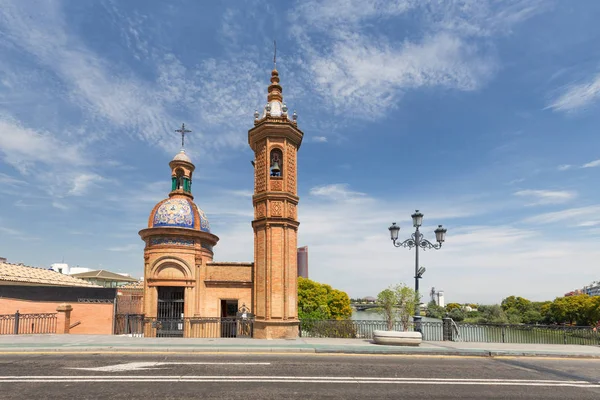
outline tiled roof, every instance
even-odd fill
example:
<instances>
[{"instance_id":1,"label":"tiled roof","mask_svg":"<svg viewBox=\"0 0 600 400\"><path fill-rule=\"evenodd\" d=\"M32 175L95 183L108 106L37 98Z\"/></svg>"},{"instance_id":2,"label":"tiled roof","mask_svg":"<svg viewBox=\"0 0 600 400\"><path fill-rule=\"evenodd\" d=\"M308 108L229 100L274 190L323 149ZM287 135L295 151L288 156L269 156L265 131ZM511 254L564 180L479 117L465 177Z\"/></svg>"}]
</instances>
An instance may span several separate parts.
<instances>
[{"instance_id":1,"label":"tiled roof","mask_svg":"<svg viewBox=\"0 0 600 400\"><path fill-rule=\"evenodd\" d=\"M83 279L94 279L114 281L127 282L137 282L138 279L123 275L104 270L95 270L86 272L73 274L70 276Z\"/></svg>"},{"instance_id":2,"label":"tiled roof","mask_svg":"<svg viewBox=\"0 0 600 400\"><path fill-rule=\"evenodd\" d=\"M143 290L144 286L142 281L138 281L136 282L131 283L121 286L119 286L118 289L126 289Z\"/></svg>"},{"instance_id":3,"label":"tiled roof","mask_svg":"<svg viewBox=\"0 0 600 400\"><path fill-rule=\"evenodd\" d=\"M56 272L52 270L27 266L20 264L13 264L4 262L0 262L0 282L15 284L21 283L57 286L77 286L98 287L98 285L93 284L84 280L76 278Z\"/></svg>"}]
</instances>

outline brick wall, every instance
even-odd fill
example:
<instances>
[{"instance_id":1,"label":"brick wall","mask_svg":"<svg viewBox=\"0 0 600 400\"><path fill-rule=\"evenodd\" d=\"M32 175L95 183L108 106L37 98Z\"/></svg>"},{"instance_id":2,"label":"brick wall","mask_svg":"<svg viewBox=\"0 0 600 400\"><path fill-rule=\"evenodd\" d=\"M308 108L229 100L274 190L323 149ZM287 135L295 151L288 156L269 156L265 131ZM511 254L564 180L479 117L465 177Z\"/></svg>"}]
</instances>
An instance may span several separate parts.
<instances>
[{"instance_id":1,"label":"brick wall","mask_svg":"<svg viewBox=\"0 0 600 400\"><path fill-rule=\"evenodd\" d=\"M113 334L113 303L83 303L71 302L69 303L73 308L71 315L71 324L78 322L82 322L70 330L70 334ZM36 313L56 313L57 307L63 302L37 302L14 299L0 298L0 314L13 314L18 310L21 314Z\"/></svg>"}]
</instances>

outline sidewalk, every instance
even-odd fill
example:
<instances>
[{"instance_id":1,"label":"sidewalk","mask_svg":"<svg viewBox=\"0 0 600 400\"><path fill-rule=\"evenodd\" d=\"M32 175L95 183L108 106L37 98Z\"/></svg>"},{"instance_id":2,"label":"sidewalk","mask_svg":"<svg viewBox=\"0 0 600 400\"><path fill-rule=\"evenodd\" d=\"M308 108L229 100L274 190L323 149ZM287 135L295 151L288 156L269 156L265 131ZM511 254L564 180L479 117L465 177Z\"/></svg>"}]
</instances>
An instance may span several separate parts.
<instances>
[{"instance_id":1,"label":"sidewalk","mask_svg":"<svg viewBox=\"0 0 600 400\"><path fill-rule=\"evenodd\" d=\"M368 340L356 339L307 338L270 340L225 338L203 339L165 338L150 338L102 335L1 335L0 340L0 353L45 352L164 352L183 353L200 352L223 353L308 353L377 354L433 355L456 356L532 356L545 357L600 358L600 346L521 344L442 342L424 342L418 347L390 346L377 345Z\"/></svg>"}]
</instances>

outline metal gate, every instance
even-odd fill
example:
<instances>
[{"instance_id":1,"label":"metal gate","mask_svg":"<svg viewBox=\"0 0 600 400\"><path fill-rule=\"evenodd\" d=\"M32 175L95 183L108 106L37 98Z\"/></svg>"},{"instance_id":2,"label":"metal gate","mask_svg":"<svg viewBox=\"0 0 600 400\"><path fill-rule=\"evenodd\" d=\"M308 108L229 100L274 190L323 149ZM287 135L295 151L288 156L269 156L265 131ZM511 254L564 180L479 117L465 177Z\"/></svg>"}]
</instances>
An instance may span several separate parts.
<instances>
[{"instance_id":1,"label":"metal gate","mask_svg":"<svg viewBox=\"0 0 600 400\"><path fill-rule=\"evenodd\" d=\"M238 310L235 317L227 317L221 318L221 337L236 338L252 338L253 334L253 330L254 316L244 304Z\"/></svg>"},{"instance_id":2,"label":"metal gate","mask_svg":"<svg viewBox=\"0 0 600 400\"><path fill-rule=\"evenodd\" d=\"M158 298L157 317L155 322L156 326L156 337L184 337L184 287L158 287Z\"/></svg>"}]
</instances>

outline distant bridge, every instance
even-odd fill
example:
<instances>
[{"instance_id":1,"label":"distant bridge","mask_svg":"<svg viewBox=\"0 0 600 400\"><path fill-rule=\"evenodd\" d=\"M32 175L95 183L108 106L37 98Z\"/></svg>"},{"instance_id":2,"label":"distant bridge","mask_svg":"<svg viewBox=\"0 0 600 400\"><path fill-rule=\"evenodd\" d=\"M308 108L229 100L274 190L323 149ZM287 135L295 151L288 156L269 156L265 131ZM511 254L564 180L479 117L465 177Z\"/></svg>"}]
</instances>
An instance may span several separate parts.
<instances>
[{"instance_id":1,"label":"distant bridge","mask_svg":"<svg viewBox=\"0 0 600 400\"><path fill-rule=\"evenodd\" d=\"M376 308L379 306L376 304L358 304L354 303L350 306L358 311L364 311L368 309Z\"/></svg>"}]
</instances>

